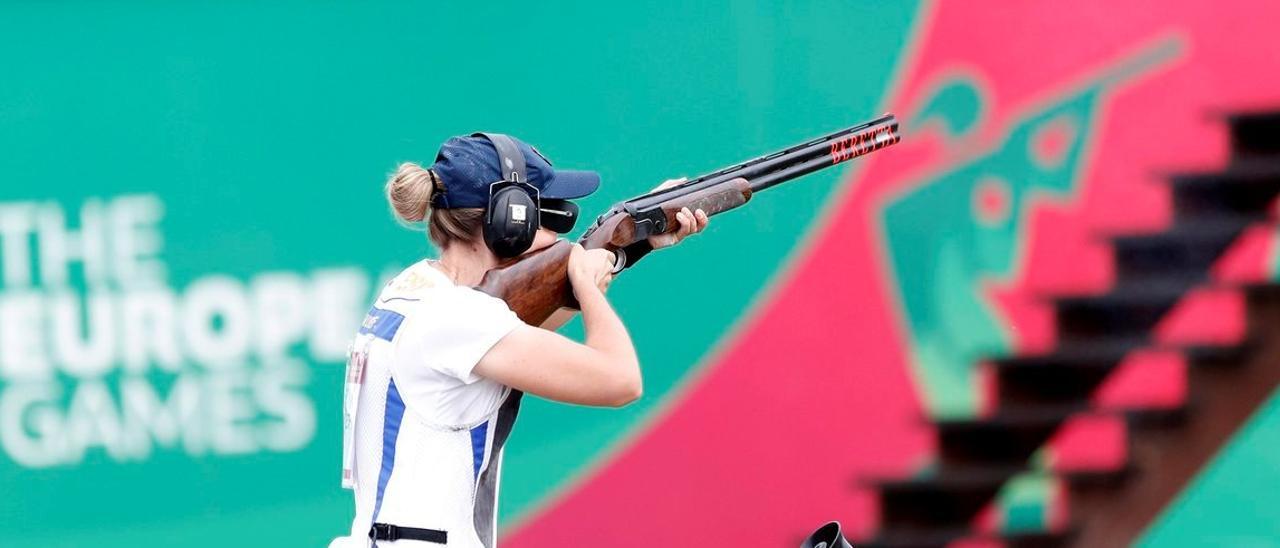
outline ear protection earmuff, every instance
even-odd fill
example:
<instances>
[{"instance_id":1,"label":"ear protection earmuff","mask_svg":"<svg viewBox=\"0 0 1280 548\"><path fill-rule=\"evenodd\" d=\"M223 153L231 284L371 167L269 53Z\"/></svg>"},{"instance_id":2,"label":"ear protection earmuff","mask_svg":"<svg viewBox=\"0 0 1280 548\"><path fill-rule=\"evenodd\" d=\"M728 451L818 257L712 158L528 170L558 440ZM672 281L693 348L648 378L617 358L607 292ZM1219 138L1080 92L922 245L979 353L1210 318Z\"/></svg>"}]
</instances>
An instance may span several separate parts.
<instances>
[{"instance_id":1,"label":"ear protection earmuff","mask_svg":"<svg viewBox=\"0 0 1280 548\"><path fill-rule=\"evenodd\" d=\"M478 133L474 136L483 136L494 145L499 157L502 180L491 183L488 206L483 227L483 236L486 244L499 258L509 258L517 256L529 249L540 226L540 202L538 189L527 182L526 164L523 155L513 140L506 135L489 133Z\"/></svg>"}]
</instances>

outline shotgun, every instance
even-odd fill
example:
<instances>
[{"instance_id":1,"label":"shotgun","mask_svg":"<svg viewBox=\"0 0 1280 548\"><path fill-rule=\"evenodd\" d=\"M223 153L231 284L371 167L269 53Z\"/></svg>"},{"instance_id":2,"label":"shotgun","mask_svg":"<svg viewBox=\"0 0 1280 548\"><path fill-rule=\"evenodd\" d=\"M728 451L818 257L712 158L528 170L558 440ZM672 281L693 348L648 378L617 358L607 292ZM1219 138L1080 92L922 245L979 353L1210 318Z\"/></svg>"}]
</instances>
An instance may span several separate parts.
<instances>
[{"instance_id":1,"label":"shotgun","mask_svg":"<svg viewBox=\"0 0 1280 548\"><path fill-rule=\"evenodd\" d=\"M757 192L819 170L830 167L894 144L900 140L896 118L890 113L872 121L848 128L666 188L650 192L616 204L599 216L578 241L586 249L604 248L614 252L620 268L632 266L645 252L646 238L677 228L675 214L686 207L693 211L701 208L709 217L742 206ZM572 244L563 240L543 249L514 258L488 271L476 288L484 293L503 299L523 322L539 326L561 307L577 307L568 278L567 266Z\"/></svg>"}]
</instances>

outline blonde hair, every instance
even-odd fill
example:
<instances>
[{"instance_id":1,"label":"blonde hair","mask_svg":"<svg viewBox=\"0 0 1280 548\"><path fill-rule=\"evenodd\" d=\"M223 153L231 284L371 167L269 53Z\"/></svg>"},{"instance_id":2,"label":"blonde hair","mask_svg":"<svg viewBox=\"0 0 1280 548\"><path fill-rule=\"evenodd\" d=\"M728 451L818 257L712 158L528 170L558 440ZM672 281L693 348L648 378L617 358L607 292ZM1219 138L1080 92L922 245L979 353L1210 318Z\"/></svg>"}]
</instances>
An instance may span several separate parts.
<instances>
[{"instance_id":1,"label":"blonde hair","mask_svg":"<svg viewBox=\"0 0 1280 548\"><path fill-rule=\"evenodd\" d=\"M434 192L444 191L444 184L435 173L412 162L406 162L399 165L386 182L386 194L395 216L401 221L407 223L418 223L427 221L428 238L440 248L444 249L456 241L468 243L480 240L484 208L432 209L430 205Z\"/></svg>"}]
</instances>

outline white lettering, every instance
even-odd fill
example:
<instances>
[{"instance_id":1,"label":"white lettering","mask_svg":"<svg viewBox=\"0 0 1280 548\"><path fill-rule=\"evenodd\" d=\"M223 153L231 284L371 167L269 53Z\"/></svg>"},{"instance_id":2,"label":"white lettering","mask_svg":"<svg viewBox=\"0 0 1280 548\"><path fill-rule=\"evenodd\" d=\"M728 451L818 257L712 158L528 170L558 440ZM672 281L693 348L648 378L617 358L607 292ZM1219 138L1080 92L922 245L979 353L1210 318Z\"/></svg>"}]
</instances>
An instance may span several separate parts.
<instances>
[{"instance_id":1,"label":"white lettering","mask_svg":"<svg viewBox=\"0 0 1280 548\"><path fill-rule=\"evenodd\" d=\"M250 308L240 284L231 278L223 276L209 276L199 280L188 288L183 304L181 321L183 337L192 356L201 364L214 368L234 367L236 362L241 361L247 352L252 331Z\"/></svg>"},{"instance_id":2,"label":"white lettering","mask_svg":"<svg viewBox=\"0 0 1280 548\"><path fill-rule=\"evenodd\" d=\"M73 261L80 261L83 267L84 278L91 286L105 282L105 249L102 204L96 200L89 200L81 208L80 223L81 227L78 232L68 228L63 210L59 205L51 203L41 207L37 218L41 281L45 286L58 287L66 285L70 276L70 267Z\"/></svg>"},{"instance_id":3,"label":"white lettering","mask_svg":"<svg viewBox=\"0 0 1280 548\"><path fill-rule=\"evenodd\" d=\"M63 461L65 450L65 439L61 434L64 429L57 405L58 392L56 383L12 384L1 393L0 406L0 442L9 456L19 465L30 468L41 468L55 465Z\"/></svg>"},{"instance_id":4,"label":"white lettering","mask_svg":"<svg viewBox=\"0 0 1280 548\"><path fill-rule=\"evenodd\" d=\"M34 229L33 220L34 204L27 202L0 204L0 259L3 259L3 284L8 287L24 287L31 284L32 261L30 251L30 237Z\"/></svg>"},{"instance_id":5,"label":"white lettering","mask_svg":"<svg viewBox=\"0 0 1280 548\"><path fill-rule=\"evenodd\" d=\"M179 372L182 358L177 339L178 326L175 299L171 291L163 288L129 292L123 298L121 318L122 330L122 350L125 369L132 372L141 372L154 363L166 371Z\"/></svg>"},{"instance_id":6,"label":"white lettering","mask_svg":"<svg viewBox=\"0 0 1280 548\"><path fill-rule=\"evenodd\" d=\"M202 423L199 419L200 401L200 387L191 376L180 376L170 388L167 402L162 401L151 384L142 379L132 378L121 382L121 394L126 437L131 454L138 459L144 459L150 455L153 439L157 446L171 448L176 446L180 440L184 441L187 454L198 455L205 451Z\"/></svg>"},{"instance_id":7,"label":"white lettering","mask_svg":"<svg viewBox=\"0 0 1280 548\"><path fill-rule=\"evenodd\" d=\"M115 360L115 348L116 337L114 330L116 325L112 299L108 294L97 292L89 297L87 318L82 314L81 299L73 293L61 292L50 298L53 350L55 358L69 374L81 378L92 378L100 376L110 370Z\"/></svg>"},{"instance_id":8,"label":"white lettering","mask_svg":"<svg viewBox=\"0 0 1280 548\"><path fill-rule=\"evenodd\" d=\"M210 423L210 440L215 451L220 454L239 454L250 453L256 450L251 422L255 417L255 410L251 403L247 371L230 370L215 374L207 385L208 408Z\"/></svg>"},{"instance_id":9,"label":"white lettering","mask_svg":"<svg viewBox=\"0 0 1280 548\"><path fill-rule=\"evenodd\" d=\"M272 360L284 357L293 346L306 338L312 312L307 293L308 286L305 280L297 274L281 272L259 275L251 283L254 306L254 315L258 322L256 331L258 355L265 360Z\"/></svg>"},{"instance_id":10,"label":"white lettering","mask_svg":"<svg viewBox=\"0 0 1280 548\"><path fill-rule=\"evenodd\" d=\"M317 429L317 410L307 390L312 377L309 362L342 363L348 342L364 315L370 288L369 274L358 268L321 269L308 273L276 271L239 279L219 274L198 275L180 290L168 286L160 225L164 206L154 194L87 200L74 209L52 202L0 202L0 450L20 468L75 465L86 460L141 461L162 450L197 456L299 451L313 442Z\"/></svg>"},{"instance_id":11,"label":"white lettering","mask_svg":"<svg viewBox=\"0 0 1280 548\"><path fill-rule=\"evenodd\" d=\"M132 195L119 197L111 201L109 208L109 220L113 237L113 270L118 281L125 287L144 286L162 282L166 276L165 266L158 256L162 249L163 241L158 225L163 216L163 205L155 195Z\"/></svg>"},{"instance_id":12,"label":"white lettering","mask_svg":"<svg viewBox=\"0 0 1280 548\"><path fill-rule=\"evenodd\" d=\"M269 367L256 378L254 385L256 398L265 414L275 417L278 421L264 424L260 433L262 445L276 452L288 452L300 449L313 438L316 426L316 417L313 404L302 391L308 379L308 371L299 365L289 367Z\"/></svg>"},{"instance_id":13,"label":"white lettering","mask_svg":"<svg viewBox=\"0 0 1280 548\"><path fill-rule=\"evenodd\" d=\"M129 455L124 449L123 438L119 414L105 384L100 381L84 381L79 384L74 392L67 412L66 435L68 442L68 451L65 462L70 463L80 462L89 449L99 446L105 449L110 457L118 461L127 459Z\"/></svg>"},{"instance_id":14,"label":"white lettering","mask_svg":"<svg viewBox=\"0 0 1280 548\"><path fill-rule=\"evenodd\" d=\"M45 352L43 301L39 294L28 291L0 294L0 370L5 378L13 380L53 379L51 364Z\"/></svg>"}]
</instances>

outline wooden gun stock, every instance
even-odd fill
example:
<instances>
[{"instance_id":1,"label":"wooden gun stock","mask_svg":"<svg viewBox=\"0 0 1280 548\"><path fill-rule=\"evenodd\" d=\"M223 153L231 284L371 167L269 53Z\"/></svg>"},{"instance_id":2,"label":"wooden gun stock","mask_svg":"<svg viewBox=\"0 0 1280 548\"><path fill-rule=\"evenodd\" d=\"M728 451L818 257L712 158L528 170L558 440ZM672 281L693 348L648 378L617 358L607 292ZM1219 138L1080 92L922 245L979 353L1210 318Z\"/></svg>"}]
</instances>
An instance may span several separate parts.
<instances>
[{"instance_id":1,"label":"wooden gun stock","mask_svg":"<svg viewBox=\"0 0 1280 548\"><path fill-rule=\"evenodd\" d=\"M561 239L552 245L537 251L523 255L512 261L490 270L485 275L476 289L505 301L521 320L530 325L538 326L545 322L558 308L577 306L568 278L568 260L573 244Z\"/></svg>"}]
</instances>

